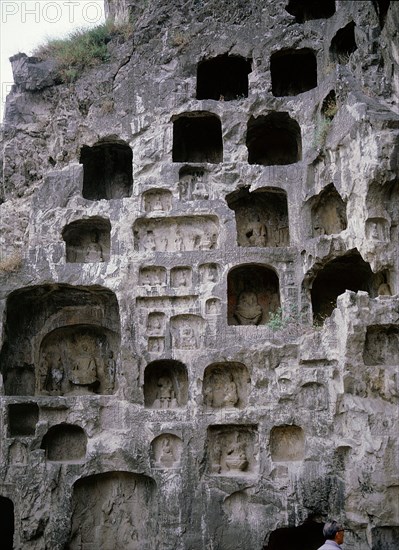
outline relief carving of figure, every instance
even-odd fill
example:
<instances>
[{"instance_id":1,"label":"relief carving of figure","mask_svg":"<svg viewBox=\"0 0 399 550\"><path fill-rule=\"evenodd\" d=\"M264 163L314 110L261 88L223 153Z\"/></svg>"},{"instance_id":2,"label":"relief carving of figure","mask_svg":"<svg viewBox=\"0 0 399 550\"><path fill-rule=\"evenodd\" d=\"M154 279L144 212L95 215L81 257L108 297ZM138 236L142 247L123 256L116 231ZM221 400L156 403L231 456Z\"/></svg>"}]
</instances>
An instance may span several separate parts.
<instances>
[{"instance_id":1,"label":"relief carving of figure","mask_svg":"<svg viewBox=\"0 0 399 550\"><path fill-rule=\"evenodd\" d=\"M263 247L267 245L267 231L266 227L260 220L259 215L256 215L253 219L248 222L245 231L245 235L248 242L250 246L256 246Z\"/></svg>"},{"instance_id":2,"label":"relief carving of figure","mask_svg":"<svg viewBox=\"0 0 399 550\"><path fill-rule=\"evenodd\" d=\"M47 353L44 358L43 367L46 371L45 389L51 393L60 393L62 388L62 382L65 375L65 371L61 356L59 354L53 363L54 356L52 356Z\"/></svg>"},{"instance_id":3,"label":"relief carving of figure","mask_svg":"<svg viewBox=\"0 0 399 550\"><path fill-rule=\"evenodd\" d=\"M240 325L257 325L261 322L263 311L261 307L258 303L258 299L256 293L252 291L242 291L238 298L238 303L234 315Z\"/></svg>"},{"instance_id":4,"label":"relief carving of figure","mask_svg":"<svg viewBox=\"0 0 399 550\"><path fill-rule=\"evenodd\" d=\"M244 471L248 468L249 462L246 453L245 443L240 439L240 435L237 434L234 441L232 442L227 451L225 461L226 465L229 470L238 471Z\"/></svg>"},{"instance_id":5,"label":"relief carving of figure","mask_svg":"<svg viewBox=\"0 0 399 550\"><path fill-rule=\"evenodd\" d=\"M157 388L156 398L154 402L154 408L165 409L174 408L178 406L177 399L176 399L172 381L168 376L161 376L158 380L157 384Z\"/></svg>"},{"instance_id":6,"label":"relief carving of figure","mask_svg":"<svg viewBox=\"0 0 399 550\"><path fill-rule=\"evenodd\" d=\"M197 179L194 184L193 186L192 193L192 197L194 200L203 199L208 199L209 195L207 188L203 181L201 179Z\"/></svg>"},{"instance_id":7,"label":"relief carving of figure","mask_svg":"<svg viewBox=\"0 0 399 550\"><path fill-rule=\"evenodd\" d=\"M179 231L176 232L175 245L175 250L178 251L183 251L185 250L184 243L183 239Z\"/></svg>"},{"instance_id":8,"label":"relief carving of figure","mask_svg":"<svg viewBox=\"0 0 399 550\"><path fill-rule=\"evenodd\" d=\"M178 347L180 349L192 349L197 347L197 342L196 335L194 329L190 326L185 326L180 328L179 332Z\"/></svg>"},{"instance_id":9,"label":"relief carving of figure","mask_svg":"<svg viewBox=\"0 0 399 550\"><path fill-rule=\"evenodd\" d=\"M211 403L214 408L219 408L224 407L231 408L236 406L238 402L238 396L236 384L231 373L222 375L221 373L216 374L212 377L211 396Z\"/></svg>"},{"instance_id":10,"label":"relief carving of figure","mask_svg":"<svg viewBox=\"0 0 399 550\"><path fill-rule=\"evenodd\" d=\"M175 463L176 461L173 452L173 448L171 444L171 441L169 437L165 437L162 442L161 455L160 453L159 461L163 466L168 467L172 467Z\"/></svg>"},{"instance_id":11,"label":"relief carving of figure","mask_svg":"<svg viewBox=\"0 0 399 550\"><path fill-rule=\"evenodd\" d=\"M70 375L70 381L73 386L82 387L92 390L94 386L98 383L97 365L95 356L94 355L94 342L90 336L83 336L78 343L77 348L77 355L74 360Z\"/></svg>"},{"instance_id":12,"label":"relief carving of figure","mask_svg":"<svg viewBox=\"0 0 399 550\"><path fill-rule=\"evenodd\" d=\"M145 234L143 238L143 246L145 251L155 251L156 249L156 245L153 231L149 230L145 233Z\"/></svg>"},{"instance_id":13,"label":"relief carving of figure","mask_svg":"<svg viewBox=\"0 0 399 550\"><path fill-rule=\"evenodd\" d=\"M97 233L93 232L91 235L89 244L87 245L85 259L86 262L100 262L104 261L102 247L98 241L99 239Z\"/></svg>"}]
</instances>

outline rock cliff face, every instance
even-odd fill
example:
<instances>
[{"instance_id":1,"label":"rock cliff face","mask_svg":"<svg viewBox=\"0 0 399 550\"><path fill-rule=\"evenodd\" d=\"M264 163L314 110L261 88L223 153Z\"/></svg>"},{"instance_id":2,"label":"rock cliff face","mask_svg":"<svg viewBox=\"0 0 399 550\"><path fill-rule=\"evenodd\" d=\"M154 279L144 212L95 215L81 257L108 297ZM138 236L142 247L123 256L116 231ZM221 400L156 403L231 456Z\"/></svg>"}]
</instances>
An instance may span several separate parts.
<instances>
[{"instance_id":1,"label":"rock cliff face","mask_svg":"<svg viewBox=\"0 0 399 550\"><path fill-rule=\"evenodd\" d=\"M110 61L86 71L72 84L61 83L54 61L17 55L12 60L16 84L8 98L3 131L3 178L0 210L1 260L1 414L0 509L7 548L42 549L254 550L315 549L322 543L321 525L329 516L341 520L346 528L345 549L396 550L399 533L398 409L399 395L399 176L398 171L399 3L384 1L331 1L151 0L107 0L108 16L133 31L108 42Z\"/></svg>"}]
</instances>

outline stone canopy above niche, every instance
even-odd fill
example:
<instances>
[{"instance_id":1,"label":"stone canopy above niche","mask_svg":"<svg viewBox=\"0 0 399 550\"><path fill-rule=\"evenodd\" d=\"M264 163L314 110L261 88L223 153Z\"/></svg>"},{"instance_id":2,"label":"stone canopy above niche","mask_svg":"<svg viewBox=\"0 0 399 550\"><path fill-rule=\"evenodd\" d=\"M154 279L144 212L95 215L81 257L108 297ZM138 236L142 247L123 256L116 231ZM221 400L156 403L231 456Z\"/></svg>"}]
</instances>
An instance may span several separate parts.
<instances>
[{"instance_id":1,"label":"stone canopy above niche","mask_svg":"<svg viewBox=\"0 0 399 550\"><path fill-rule=\"evenodd\" d=\"M135 249L145 252L178 252L200 250L212 250L218 248L219 230L219 222L217 216L183 216L181 217L159 218L146 219L142 218L135 221L133 229L135 240Z\"/></svg>"}]
</instances>

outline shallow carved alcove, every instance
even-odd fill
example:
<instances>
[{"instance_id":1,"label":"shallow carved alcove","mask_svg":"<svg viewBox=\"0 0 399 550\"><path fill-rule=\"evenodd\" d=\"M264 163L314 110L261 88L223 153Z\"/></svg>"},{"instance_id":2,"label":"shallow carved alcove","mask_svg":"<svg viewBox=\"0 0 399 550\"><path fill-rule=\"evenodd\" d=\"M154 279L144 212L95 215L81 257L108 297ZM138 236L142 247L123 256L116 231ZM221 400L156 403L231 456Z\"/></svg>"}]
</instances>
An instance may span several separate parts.
<instances>
[{"instance_id":1,"label":"shallow carved alcove","mask_svg":"<svg viewBox=\"0 0 399 550\"><path fill-rule=\"evenodd\" d=\"M41 394L59 395L72 394L87 394L91 393L108 394L113 392L115 383L116 367L115 357L116 353L116 335L106 329L88 325L73 325L66 327L60 327L47 334L43 339L40 346L38 376L38 389Z\"/></svg>"},{"instance_id":2,"label":"shallow carved alcove","mask_svg":"<svg viewBox=\"0 0 399 550\"><path fill-rule=\"evenodd\" d=\"M131 148L125 142L99 142L92 147L83 146L81 150L80 163L83 164L83 186L82 193L83 197L90 200L113 199L119 199L131 196L133 179L132 174L132 162L133 156Z\"/></svg>"},{"instance_id":3,"label":"shallow carved alcove","mask_svg":"<svg viewBox=\"0 0 399 550\"><path fill-rule=\"evenodd\" d=\"M289 0L287 5L285 8L287 12L296 17L297 23L302 23L309 20L327 18L331 17L335 12L335 0Z\"/></svg>"},{"instance_id":4,"label":"shallow carved alcove","mask_svg":"<svg viewBox=\"0 0 399 550\"><path fill-rule=\"evenodd\" d=\"M203 383L203 401L205 406L213 409L228 408L236 408L241 409L245 407L247 403L250 381L249 372L244 364L232 362L222 362L210 365L205 369Z\"/></svg>"},{"instance_id":5,"label":"shallow carved alcove","mask_svg":"<svg viewBox=\"0 0 399 550\"><path fill-rule=\"evenodd\" d=\"M57 462L80 462L85 458L86 452L87 438L83 429L79 426L67 424L60 424L50 428L42 439L41 448L45 450L47 460Z\"/></svg>"},{"instance_id":6,"label":"shallow carved alcove","mask_svg":"<svg viewBox=\"0 0 399 550\"><path fill-rule=\"evenodd\" d=\"M7 299L7 313L5 325L6 338L0 354L0 364L5 383L5 395L23 395L46 394L61 395L67 392L82 393L111 393L113 389L117 356L119 351L120 325L118 304L114 293L98 286L88 287L76 287L68 285L59 284L30 287L13 292Z\"/></svg>"},{"instance_id":7,"label":"shallow carved alcove","mask_svg":"<svg viewBox=\"0 0 399 550\"><path fill-rule=\"evenodd\" d=\"M193 350L202 347L203 343L205 328L205 322L203 318L198 315L183 314L171 317L170 322L170 326L172 341L172 347L177 350Z\"/></svg>"},{"instance_id":8,"label":"shallow carved alcove","mask_svg":"<svg viewBox=\"0 0 399 550\"><path fill-rule=\"evenodd\" d=\"M169 211L172 207L172 194L169 190L161 189L152 189L143 193L143 204L145 212L165 212Z\"/></svg>"},{"instance_id":9,"label":"shallow carved alcove","mask_svg":"<svg viewBox=\"0 0 399 550\"><path fill-rule=\"evenodd\" d=\"M177 252L199 250L212 250L218 248L219 228L219 222L217 216L207 215L194 215L190 217L188 216L165 218L154 218L148 219L140 218L135 221L133 228L135 240L135 249L144 252Z\"/></svg>"},{"instance_id":10,"label":"shallow carved alcove","mask_svg":"<svg viewBox=\"0 0 399 550\"><path fill-rule=\"evenodd\" d=\"M306 520L303 524L297 527L291 527L279 528L271 532L268 538L268 542L264 545L263 550L283 550L287 549L298 550L316 550L324 543L325 539L323 535L323 524L310 520Z\"/></svg>"},{"instance_id":11,"label":"shallow carved alcove","mask_svg":"<svg viewBox=\"0 0 399 550\"><path fill-rule=\"evenodd\" d=\"M33 403L20 403L16 404L12 404L8 405L8 411L9 433L10 437L21 436L30 436L35 435L36 427L39 417L39 409L37 404Z\"/></svg>"},{"instance_id":12,"label":"shallow carved alcove","mask_svg":"<svg viewBox=\"0 0 399 550\"><path fill-rule=\"evenodd\" d=\"M210 190L208 180L208 172L201 168L190 166L185 166L179 170L179 196L180 200L188 201L195 200L205 200L209 199Z\"/></svg>"},{"instance_id":13,"label":"shallow carved alcove","mask_svg":"<svg viewBox=\"0 0 399 550\"><path fill-rule=\"evenodd\" d=\"M326 389L326 387L322 384L314 382L310 382L302 385L299 393L298 400L298 404L306 410L312 410L316 411L325 410L328 404L328 395Z\"/></svg>"},{"instance_id":14,"label":"shallow carved alcove","mask_svg":"<svg viewBox=\"0 0 399 550\"><path fill-rule=\"evenodd\" d=\"M173 122L173 162L212 163L218 163L223 162L223 146L221 120L215 115L208 112L193 112L188 114L178 116Z\"/></svg>"},{"instance_id":15,"label":"shallow carved alcove","mask_svg":"<svg viewBox=\"0 0 399 550\"><path fill-rule=\"evenodd\" d=\"M83 548L125 549L148 548L154 548L156 528L156 485L153 479L143 475L124 472L107 472L80 479L74 484L72 503L72 520L70 540L66 550L79 550Z\"/></svg>"},{"instance_id":16,"label":"shallow carved alcove","mask_svg":"<svg viewBox=\"0 0 399 550\"><path fill-rule=\"evenodd\" d=\"M317 86L317 67L316 56L314 51L305 48L296 50L283 50L272 54L270 61L270 67L272 83L272 91L273 95L278 97L285 96L294 96L314 88Z\"/></svg>"},{"instance_id":17,"label":"shallow carved alcove","mask_svg":"<svg viewBox=\"0 0 399 550\"><path fill-rule=\"evenodd\" d=\"M330 184L311 200L312 205L311 209L312 229L314 237L339 233L347 228L347 224L346 205L337 191L333 184Z\"/></svg>"},{"instance_id":18,"label":"shallow carved alcove","mask_svg":"<svg viewBox=\"0 0 399 550\"><path fill-rule=\"evenodd\" d=\"M230 56L226 54L202 61L198 64L197 71L197 99L209 99L225 101L233 100L248 97L248 75L251 71L251 60L236 56Z\"/></svg>"},{"instance_id":19,"label":"shallow carved alcove","mask_svg":"<svg viewBox=\"0 0 399 550\"><path fill-rule=\"evenodd\" d=\"M189 267L176 267L171 269L170 274L171 287L178 289L184 289L191 286L192 282L192 269Z\"/></svg>"},{"instance_id":20,"label":"shallow carved alcove","mask_svg":"<svg viewBox=\"0 0 399 550\"><path fill-rule=\"evenodd\" d=\"M165 314L161 312L149 312L147 319L147 334L151 336L159 336L164 334L166 318Z\"/></svg>"},{"instance_id":21,"label":"shallow carved alcove","mask_svg":"<svg viewBox=\"0 0 399 550\"><path fill-rule=\"evenodd\" d=\"M330 49L330 53L332 60L340 64L346 64L349 60L350 55L357 49L357 46L355 38L355 23L352 21L344 27L337 31L331 42Z\"/></svg>"},{"instance_id":22,"label":"shallow carved alcove","mask_svg":"<svg viewBox=\"0 0 399 550\"><path fill-rule=\"evenodd\" d=\"M228 325L264 325L268 322L270 315L275 312L280 306L279 280L277 275L273 269L264 266L252 264L247 264L232 269L228 275Z\"/></svg>"},{"instance_id":23,"label":"shallow carved alcove","mask_svg":"<svg viewBox=\"0 0 399 550\"><path fill-rule=\"evenodd\" d=\"M249 193L248 189L232 193L226 197L228 207L235 211L237 238L237 242L238 246L260 247L272 247L289 246L289 228L287 198L285 191L275 188L268 188Z\"/></svg>"},{"instance_id":24,"label":"shallow carved alcove","mask_svg":"<svg viewBox=\"0 0 399 550\"><path fill-rule=\"evenodd\" d=\"M200 281L202 285L211 285L216 284L219 280L220 271L220 267L218 264L210 263L208 264L201 264L199 267Z\"/></svg>"},{"instance_id":25,"label":"shallow carved alcove","mask_svg":"<svg viewBox=\"0 0 399 550\"><path fill-rule=\"evenodd\" d=\"M209 298L205 303L205 313L208 315L219 315L221 312L221 300L217 298Z\"/></svg>"},{"instance_id":26,"label":"shallow carved alcove","mask_svg":"<svg viewBox=\"0 0 399 550\"><path fill-rule=\"evenodd\" d=\"M399 325L375 325L367 327L366 337L363 354L363 358L365 365L399 365Z\"/></svg>"},{"instance_id":27,"label":"shallow carved alcove","mask_svg":"<svg viewBox=\"0 0 399 550\"><path fill-rule=\"evenodd\" d=\"M166 269L162 266L147 266L140 268L139 274L139 284L142 285L155 286L159 286L166 285L166 281L167 275Z\"/></svg>"},{"instance_id":28,"label":"shallow carved alcove","mask_svg":"<svg viewBox=\"0 0 399 550\"><path fill-rule=\"evenodd\" d=\"M13 550L14 522L14 506L12 500L6 497L0 496L0 515L1 519L0 524L0 534L1 546L3 550Z\"/></svg>"},{"instance_id":29,"label":"shallow carved alcove","mask_svg":"<svg viewBox=\"0 0 399 550\"><path fill-rule=\"evenodd\" d=\"M284 425L282 426L277 426L272 429L270 435L270 448L272 460L275 462L300 461L304 459L305 453L305 437L302 428L294 425Z\"/></svg>"},{"instance_id":30,"label":"shallow carved alcove","mask_svg":"<svg viewBox=\"0 0 399 550\"><path fill-rule=\"evenodd\" d=\"M110 253L110 236L111 226L109 220L98 218L90 218L88 219L78 220L67 225L62 232L62 236L66 244L66 261L73 263L83 263L102 262L109 261Z\"/></svg>"},{"instance_id":31,"label":"shallow carved alcove","mask_svg":"<svg viewBox=\"0 0 399 550\"><path fill-rule=\"evenodd\" d=\"M341 294L348 290L356 292L360 290L365 291L370 291L372 280L372 272L369 264L363 260L358 251L355 250L344 255L329 261L323 267L319 269L313 281L311 289L311 294L313 317L315 321L321 322L332 313L336 306L337 297Z\"/></svg>"},{"instance_id":32,"label":"shallow carved alcove","mask_svg":"<svg viewBox=\"0 0 399 550\"><path fill-rule=\"evenodd\" d=\"M399 528L398 524L393 526L383 526L375 527L371 530L372 546L372 550L397 550L398 546L399 536Z\"/></svg>"},{"instance_id":33,"label":"shallow carved alcove","mask_svg":"<svg viewBox=\"0 0 399 550\"><path fill-rule=\"evenodd\" d=\"M180 465L182 450L182 440L174 434L164 433L154 439L151 444L151 457L154 467L163 469L178 468Z\"/></svg>"},{"instance_id":34,"label":"shallow carved alcove","mask_svg":"<svg viewBox=\"0 0 399 550\"><path fill-rule=\"evenodd\" d=\"M187 405L188 395L188 384L187 369L183 363L173 360L158 360L150 363L146 368L144 374L144 403L146 407L157 409L169 409L181 407Z\"/></svg>"},{"instance_id":35,"label":"shallow carved alcove","mask_svg":"<svg viewBox=\"0 0 399 550\"><path fill-rule=\"evenodd\" d=\"M257 468L257 450L258 442L257 430L256 426L248 425L216 425L208 427L207 442L207 453L208 469L209 473L229 476L240 475L249 475L255 473Z\"/></svg>"},{"instance_id":36,"label":"shallow carved alcove","mask_svg":"<svg viewBox=\"0 0 399 550\"><path fill-rule=\"evenodd\" d=\"M249 119L247 127L246 143L248 150L248 160L249 164L259 164L264 166L275 165L286 165L298 162L301 158L302 154L301 135L300 127L296 121L290 117L288 113L280 112L275 112L268 115L255 118L253 116Z\"/></svg>"}]
</instances>

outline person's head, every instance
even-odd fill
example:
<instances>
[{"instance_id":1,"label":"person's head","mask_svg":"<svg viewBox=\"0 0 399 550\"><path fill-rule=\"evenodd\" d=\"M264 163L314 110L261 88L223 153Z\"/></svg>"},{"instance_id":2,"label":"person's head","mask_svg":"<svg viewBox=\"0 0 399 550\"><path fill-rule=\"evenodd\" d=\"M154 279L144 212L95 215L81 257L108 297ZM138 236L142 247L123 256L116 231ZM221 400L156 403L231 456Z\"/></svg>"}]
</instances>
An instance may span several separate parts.
<instances>
[{"instance_id":1,"label":"person's head","mask_svg":"<svg viewBox=\"0 0 399 550\"><path fill-rule=\"evenodd\" d=\"M323 529L323 534L326 539L335 541L338 544L342 544L344 536L344 530L341 524L336 521L332 520L333 521L326 522Z\"/></svg>"}]
</instances>

